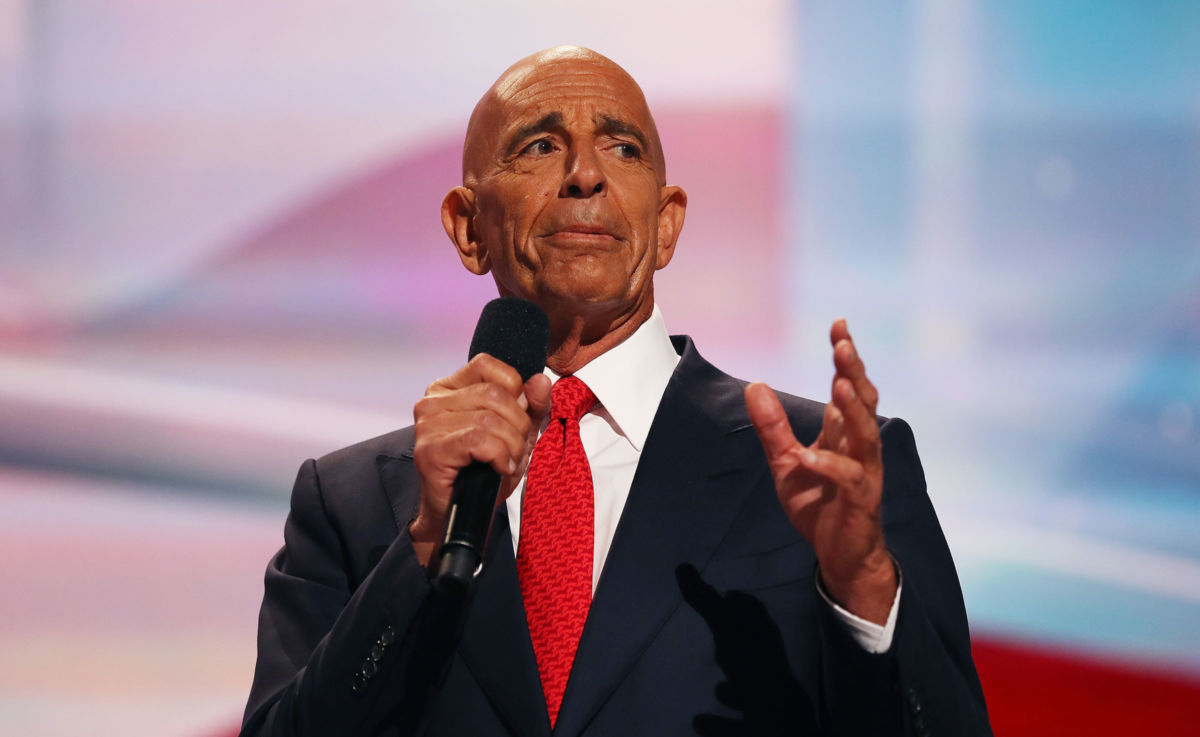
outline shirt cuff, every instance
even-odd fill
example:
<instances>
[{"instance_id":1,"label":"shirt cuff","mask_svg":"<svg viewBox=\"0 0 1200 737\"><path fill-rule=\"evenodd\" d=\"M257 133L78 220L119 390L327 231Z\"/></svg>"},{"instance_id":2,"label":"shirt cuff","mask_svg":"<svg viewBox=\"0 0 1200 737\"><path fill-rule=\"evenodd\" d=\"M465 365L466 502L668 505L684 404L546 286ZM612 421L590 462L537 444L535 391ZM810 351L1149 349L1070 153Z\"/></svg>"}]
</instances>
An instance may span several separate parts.
<instances>
[{"instance_id":1,"label":"shirt cuff","mask_svg":"<svg viewBox=\"0 0 1200 737\"><path fill-rule=\"evenodd\" d=\"M902 574L898 564L893 557L897 578L897 589L886 620L883 626L857 616L835 603L825 590L818 571L816 578L816 586L821 597L832 609L834 614L860 646L870 654L882 654L890 649L894 635L902 588Z\"/></svg>"}]
</instances>

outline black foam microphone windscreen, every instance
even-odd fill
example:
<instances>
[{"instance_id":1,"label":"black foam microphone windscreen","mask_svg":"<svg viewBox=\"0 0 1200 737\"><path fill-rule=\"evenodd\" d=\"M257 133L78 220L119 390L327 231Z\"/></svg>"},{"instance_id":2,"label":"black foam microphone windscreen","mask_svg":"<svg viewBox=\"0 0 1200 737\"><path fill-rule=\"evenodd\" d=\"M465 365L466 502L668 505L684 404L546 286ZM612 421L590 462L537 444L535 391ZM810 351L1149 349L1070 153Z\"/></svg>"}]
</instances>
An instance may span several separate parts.
<instances>
[{"instance_id":1,"label":"black foam microphone windscreen","mask_svg":"<svg viewBox=\"0 0 1200 737\"><path fill-rule=\"evenodd\" d=\"M447 525L438 553L438 563L434 583L438 590L451 595L463 595L481 565L493 515L501 477L490 465L474 461L459 471L454 484L447 516ZM513 367L524 381L543 370L548 355L549 323L545 312L534 303L515 297L502 297L489 302L483 309L470 346L469 359L483 352Z\"/></svg>"},{"instance_id":2,"label":"black foam microphone windscreen","mask_svg":"<svg viewBox=\"0 0 1200 737\"><path fill-rule=\"evenodd\" d=\"M480 353L486 353L513 367L525 382L544 368L548 351L549 325L548 318L543 310L532 302L516 297L501 297L491 301L483 309L471 343L468 357L472 358Z\"/></svg>"}]
</instances>

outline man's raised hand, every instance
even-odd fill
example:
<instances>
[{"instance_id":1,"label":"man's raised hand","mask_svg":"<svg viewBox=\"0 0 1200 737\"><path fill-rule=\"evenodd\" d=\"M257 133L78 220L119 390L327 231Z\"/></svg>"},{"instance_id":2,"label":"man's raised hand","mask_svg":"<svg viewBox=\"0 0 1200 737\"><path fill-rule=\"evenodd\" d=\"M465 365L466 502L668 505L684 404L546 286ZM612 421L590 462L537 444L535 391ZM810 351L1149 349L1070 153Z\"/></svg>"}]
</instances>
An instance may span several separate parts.
<instances>
[{"instance_id":1,"label":"man's raised hand","mask_svg":"<svg viewBox=\"0 0 1200 737\"><path fill-rule=\"evenodd\" d=\"M797 441L778 398L768 386L757 382L746 387L745 398L750 417L764 448L782 507L792 524L814 546L826 590L840 605L860 617L881 624L885 622L896 592L896 574L884 544L880 507L884 479L879 428L875 413L879 393L869 381L843 318L833 323L830 335L835 367L831 402L826 405L821 432L811 447Z\"/></svg>"}]
</instances>

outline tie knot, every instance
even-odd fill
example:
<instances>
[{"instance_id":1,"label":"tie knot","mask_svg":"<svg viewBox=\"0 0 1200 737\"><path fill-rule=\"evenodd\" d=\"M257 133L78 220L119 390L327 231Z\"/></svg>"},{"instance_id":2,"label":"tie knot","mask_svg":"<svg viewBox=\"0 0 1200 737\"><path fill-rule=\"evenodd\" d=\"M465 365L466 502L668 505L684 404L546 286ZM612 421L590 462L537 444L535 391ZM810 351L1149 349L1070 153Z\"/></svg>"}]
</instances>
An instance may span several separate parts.
<instances>
[{"instance_id":1,"label":"tie knot","mask_svg":"<svg viewBox=\"0 0 1200 737\"><path fill-rule=\"evenodd\" d=\"M560 378L552 387L551 400L551 418L577 421L597 402L597 398L584 382L571 374Z\"/></svg>"}]
</instances>

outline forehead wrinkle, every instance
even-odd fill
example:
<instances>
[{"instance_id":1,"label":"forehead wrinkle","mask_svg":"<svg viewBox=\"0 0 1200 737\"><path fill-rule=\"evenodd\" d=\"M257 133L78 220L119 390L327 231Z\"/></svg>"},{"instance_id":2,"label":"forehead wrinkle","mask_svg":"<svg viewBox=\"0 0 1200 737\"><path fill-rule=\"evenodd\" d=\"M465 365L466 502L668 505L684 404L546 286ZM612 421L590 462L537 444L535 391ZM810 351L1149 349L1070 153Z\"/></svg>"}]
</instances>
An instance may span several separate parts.
<instances>
[{"instance_id":1,"label":"forehead wrinkle","mask_svg":"<svg viewBox=\"0 0 1200 737\"><path fill-rule=\"evenodd\" d=\"M628 107L627 103L608 86L600 83L581 82L576 78L566 77L561 79L540 81L536 84L515 91L501 102L506 106L532 107L543 106L561 107L565 105L571 106L592 105L608 103Z\"/></svg>"},{"instance_id":2,"label":"forehead wrinkle","mask_svg":"<svg viewBox=\"0 0 1200 737\"><path fill-rule=\"evenodd\" d=\"M643 119L640 142L651 152L660 185L666 184L665 157L653 117L638 83L620 66L593 51L572 47L564 47L540 52L516 63L499 78L485 94L472 114L464 147L463 168L464 185L473 181L481 166L487 149L496 152L503 150L497 140L518 115L511 105L558 109L583 104L594 104L602 100L614 103L621 114L613 117L621 121L627 112L634 119Z\"/></svg>"}]
</instances>

